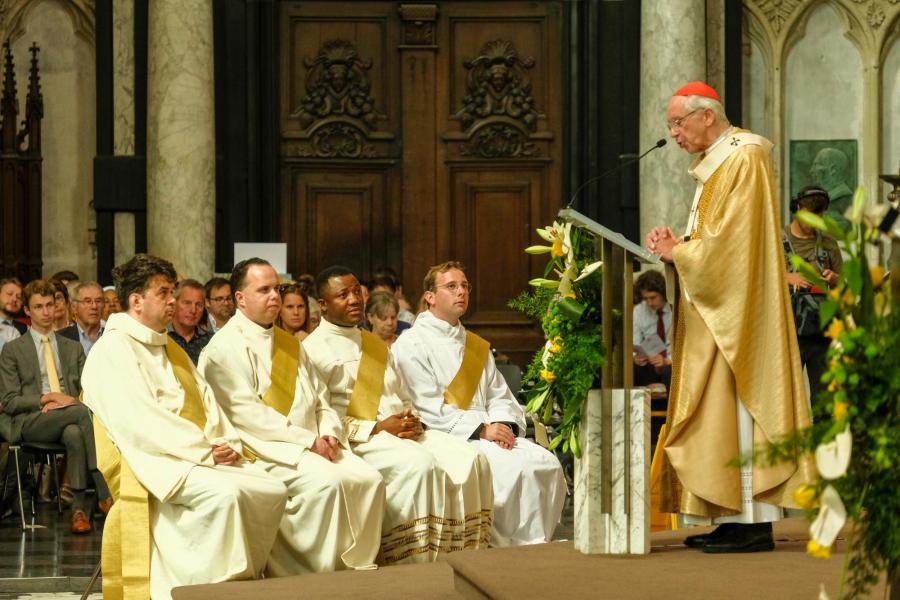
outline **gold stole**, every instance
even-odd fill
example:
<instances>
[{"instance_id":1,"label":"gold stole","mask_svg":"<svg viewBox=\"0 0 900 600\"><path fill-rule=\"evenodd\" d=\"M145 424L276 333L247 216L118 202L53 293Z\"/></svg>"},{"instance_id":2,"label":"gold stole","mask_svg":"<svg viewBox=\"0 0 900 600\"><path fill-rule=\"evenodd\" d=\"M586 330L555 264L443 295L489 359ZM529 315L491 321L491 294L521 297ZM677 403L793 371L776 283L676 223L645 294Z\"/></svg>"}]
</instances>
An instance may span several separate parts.
<instances>
[{"instance_id":1,"label":"gold stole","mask_svg":"<svg viewBox=\"0 0 900 600\"><path fill-rule=\"evenodd\" d=\"M272 365L270 376L270 386L262 398L264 403L286 417L293 403L296 387L300 356L300 343L298 339L281 328L274 326Z\"/></svg>"},{"instance_id":2,"label":"gold stole","mask_svg":"<svg viewBox=\"0 0 900 600\"><path fill-rule=\"evenodd\" d=\"M356 379L350 399L347 411L348 416L361 420L372 421L377 419L388 358L388 346L375 335L362 329L361 334L361 356Z\"/></svg>"},{"instance_id":3,"label":"gold stole","mask_svg":"<svg viewBox=\"0 0 900 600\"><path fill-rule=\"evenodd\" d=\"M115 501L106 519L103 532L101 557L103 597L108 600L122 600L136 598L149 598L150 552L151 547L148 492L140 483L95 416L93 420L98 467L105 479ZM169 337L166 347L166 353L176 377L184 392L184 403L179 415L196 425L202 432L206 427L206 415L199 388L192 374L190 357ZM123 547L127 542L128 550L123 553Z\"/></svg>"},{"instance_id":4,"label":"gold stole","mask_svg":"<svg viewBox=\"0 0 900 600\"><path fill-rule=\"evenodd\" d=\"M462 362L458 371L443 394L445 402L466 411L470 405L485 367L490 345L487 341L470 331L466 331L466 337L465 348Z\"/></svg>"}]
</instances>

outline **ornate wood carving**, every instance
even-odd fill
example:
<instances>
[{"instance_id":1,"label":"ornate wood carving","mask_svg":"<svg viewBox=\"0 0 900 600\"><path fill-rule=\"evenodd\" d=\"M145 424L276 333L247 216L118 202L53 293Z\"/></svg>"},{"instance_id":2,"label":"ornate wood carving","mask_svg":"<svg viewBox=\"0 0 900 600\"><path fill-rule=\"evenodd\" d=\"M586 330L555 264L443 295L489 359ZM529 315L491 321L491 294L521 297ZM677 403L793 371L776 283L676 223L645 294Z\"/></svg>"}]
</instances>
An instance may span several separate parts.
<instances>
[{"instance_id":1,"label":"ornate wood carving","mask_svg":"<svg viewBox=\"0 0 900 600\"><path fill-rule=\"evenodd\" d=\"M398 10L403 21L402 38L402 46L418 46L432 48L436 48L436 37L435 32L438 9L437 5L431 4L402 4Z\"/></svg>"},{"instance_id":2,"label":"ornate wood carving","mask_svg":"<svg viewBox=\"0 0 900 600\"><path fill-rule=\"evenodd\" d=\"M485 158L513 158L537 156L541 152L531 140L537 129L539 115L531 91L531 83L525 71L534 68L535 60L531 57L520 57L512 42L499 39L485 43L476 59L466 60L463 64L466 69L466 92L462 100L462 106L455 116L460 120L461 127L468 137L467 142L460 145L459 150L462 156Z\"/></svg>"},{"instance_id":3,"label":"ornate wood carving","mask_svg":"<svg viewBox=\"0 0 900 600\"><path fill-rule=\"evenodd\" d=\"M373 64L360 58L356 48L351 42L339 39L325 41L315 57L305 57L304 64L307 69L305 81L305 94L297 111L290 116L297 118L306 132L306 141L295 148L294 152L297 156L325 158L355 158L375 156L375 149L366 143L385 116L377 110L367 73Z\"/></svg>"}]
</instances>

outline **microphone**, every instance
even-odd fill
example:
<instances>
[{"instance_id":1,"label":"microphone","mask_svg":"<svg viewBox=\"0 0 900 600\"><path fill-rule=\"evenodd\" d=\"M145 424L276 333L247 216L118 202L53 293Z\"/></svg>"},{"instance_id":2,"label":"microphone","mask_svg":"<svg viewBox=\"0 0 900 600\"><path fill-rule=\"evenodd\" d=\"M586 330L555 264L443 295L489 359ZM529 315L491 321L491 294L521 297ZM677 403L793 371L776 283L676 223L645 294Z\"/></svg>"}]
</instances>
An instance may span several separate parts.
<instances>
[{"instance_id":1,"label":"microphone","mask_svg":"<svg viewBox=\"0 0 900 600\"><path fill-rule=\"evenodd\" d=\"M627 165L634 163L642 159L651 152L666 145L667 139L661 138L650 148L643 153L639 155L631 153L627 154L620 154L618 158L623 162L586 181L579 186L572 195L566 208L572 208L578 195L585 187L602 179L620 170Z\"/></svg>"}]
</instances>

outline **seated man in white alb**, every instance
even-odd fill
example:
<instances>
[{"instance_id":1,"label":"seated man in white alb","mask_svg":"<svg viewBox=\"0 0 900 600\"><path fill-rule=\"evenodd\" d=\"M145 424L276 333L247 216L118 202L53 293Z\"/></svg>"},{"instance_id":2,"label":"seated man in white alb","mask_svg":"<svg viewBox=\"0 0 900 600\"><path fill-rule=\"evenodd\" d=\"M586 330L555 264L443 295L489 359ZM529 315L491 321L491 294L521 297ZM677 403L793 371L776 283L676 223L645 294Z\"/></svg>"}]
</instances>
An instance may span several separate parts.
<instances>
[{"instance_id":1,"label":"seated man in white alb","mask_svg":"<svg viewBox=\"0 0 900 600\"><path fill-rule=\"evenodd\" d=\"M277 273L269 263L256 257L237 263L230 277L238 311L215 335L200 356L199 369L216 393L216 398L238 432L244 445L257 456L257 464L288 486L288 505L265 573L270 576L373 567L379 549L385 489L379 473L349 451L338 415L323 400L328 394L314 372L297 338L272 325L281 308Z\"/></svg>"},{"instance_id":2,"label":"seated man in white alb","mask_svg":"<svg viewBox=\"0 0 900 600\"><path fill-rule=\"evenodd\" d=\"M286 503L285 485L242 457L243 449L237 434L216 403L213 394L182 349L167 335L166 328L174 313L175 270L169 261L140 253L112 271L120 303L126 312L110 315L104 334L93 346L82 373L84 401L94 413L98 463L116 499L103 531L103 585L105 597L149 597L166 600L175 586L253 578L263 573Z\"/></svg>"},{"instance_id":3,"label":"seated man in white alb","mask_svg":"<svg viewBox=\"0 0 900 600\"><path fill-rule=\"evenodd\" d=\"M487 547L490 538L493 498L489 464L476 449L439 431L424 431L417 415L408 400L402 397L399 378L389 361L388 348L379 337L358 327L363 318L363 302L359 281L347 268L335 266L325 270L317 278L317 293L323 318L318 328L304 340L303 345L320 378L329 388L331 405L341 416L349 435L353 451L380 471L387 487L387 505L382 537L382 551L386 564L433 561L440 554L470 548Z\"/></svg>"},{"instance_id":4,"label":"seated man in white alb","mask_svg":"<svg viewBox=\"0 0 900 600\"><path fill-rule=\"evenodd\" d=\"M459 320L468 308L470 285L459 262L451 261L430 268L424 282L424 297L429 309L420 314L413 326L394 342L391 353L414 404L428 427L449 433L474 444L487 456L491 468L495 501L494 510L492 544L497 546L518 545L550 541L561 516L566 490L562 468L553 454L524 438L526 427L524 413L496 367L488 342L465 329Z\"/></svg>"}]
</instances>

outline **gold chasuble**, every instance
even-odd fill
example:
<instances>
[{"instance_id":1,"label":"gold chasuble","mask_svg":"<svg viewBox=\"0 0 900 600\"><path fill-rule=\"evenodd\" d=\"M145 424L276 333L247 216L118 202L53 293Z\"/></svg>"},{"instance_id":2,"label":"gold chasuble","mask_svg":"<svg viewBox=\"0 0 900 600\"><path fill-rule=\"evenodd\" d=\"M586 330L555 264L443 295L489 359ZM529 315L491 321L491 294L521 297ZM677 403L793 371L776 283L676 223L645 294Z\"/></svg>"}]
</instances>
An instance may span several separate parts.
<instances>
[{"instance_id":1,"label":"gold chasuble","mask_svg":"<svg viewBox=\"0 0 900 600\"><path fill-rule=\"evenodd\" d=\"M444 401L463 410L467 410L473 398L485 367L490 347L490 343L467 329L463 359L458 371L444 392Z\"/></svg>"},{"instance_id":2,"label":"gold chasuble","mask_svg":"<svg viewBox=\"0 0 900 600\"><path fill-rule=\"evenodd\" d=\"M753 447L774 441L811 424L789 297L780 232L780 211L769 158L771 142L746 131L734 129L695 161L690 170L698 185L688 231L691 239L675 246L673 253L676 281L672 379L667 416L666 460L662 472L661 511L713 518L742 513L741 469L727 464L739 456L737 399L753 418ZM792 506L791 493L799 484L812 480L812 463L806 459L769 466L760 463L752 466L752 500L788 507Z\"/></svg>"},{"instance_id":3,"label":"gold chasuble","mask_svg":"<svg viewBox=\"0 0 900 600\"><path fill-rule=\"evenodd\" d=\"M377 418L388 360L388 346L375 335L365 330L361 330L361 355L356 380L349 401L347 415L356 419L374 422Z\"/></svg>"},{"instance_id":4,"label":"gold chasuble","mask_svg":"<svg viewBox=\"0 0 900 600\"><path fill-rule=\"evenodd\" d=\"M149 498L147 490L143 487L106 433L96 416L93 420L98 467L108 484L111 494L115 501L105 521L103 532L101 558L103 596L105 600L127 600L150 597L150 552L151 548L149 514ZM199 388L192 374L190 358L175 341L168 337L166 345L166 354L176 377L184 392L184 401L179 416L191 422L203 432L207 420ZM122 550L127 543L127 551Z\"/></svg>"},{"instance_id":5,"label":"gold chasuble","mask_svg":"<svg viewBox=\"0 0 900 600\"><path fill-rule=\"evenodd\" d=\"M298 339L281 328L274 326L272 365L270 379L270 386L262 398L264 403L286 417L294 401L300 358L300 343Z\"/></svg>"}]
</instances>

